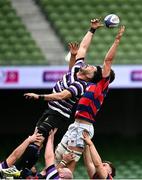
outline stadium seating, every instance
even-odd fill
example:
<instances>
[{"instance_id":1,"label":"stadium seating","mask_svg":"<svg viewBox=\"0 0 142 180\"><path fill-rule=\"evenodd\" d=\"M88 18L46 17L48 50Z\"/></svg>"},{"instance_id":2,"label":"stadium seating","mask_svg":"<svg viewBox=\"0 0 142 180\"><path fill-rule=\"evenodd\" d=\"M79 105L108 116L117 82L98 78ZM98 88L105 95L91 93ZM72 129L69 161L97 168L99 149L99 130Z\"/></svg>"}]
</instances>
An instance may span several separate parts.
<instances>
[{"instance_id":1,"label":"stadium seating","mask_svg":"<svg viewBox=\"0 0 142 180\"><path fill-rule=\"evenodd\" d=\"M142 163L137 160L128 160L126 161L116 161L117 173L117 178L120 179L126 178L129 179L135 178L133 179L139 178L137 179L142 178L141 164Z\"/></svg>"},{"instance_id":2,"label":"stadium seating","mask_svg":"<svg viewBox=\"0 0 142 180\"><path fill-rule=\"evenodd\" d=\"M31 35L26 29L20 18L17 16L15 10L12 8L10 0L1 0L0 3L1 10L0 13L0 47L1 45L0 52L0 64L3 65L21 65L40 64L44 64L46 63L45 58L42 53L40 49L37 46Z\"/></svg>"},{"instance_id":3,"label":"stadium seating","mask_svg":"<svg viewBox=\"0 0 142 180\"><path fill-rule=\"evenodd\" d=\"M142 6L142 1L138 0L133 0L127 1L119 0L115 1L111 0L105 0L101 2L100 0L88 0L90 1L82 0L54 0L50 1L46 0L40 0L38 2L48 19L56 30L64 44L67 45L67 42L76 41L80 42L83 36L87 30L89 25L89 20L95 17L102 17L102 20L107 14L114 13L120 16L121 24L124 24L126 27L126 31L122 40L116 57L115 64L141 64L142 50L141 52L142 46L141 40L142 34L142 27L141 23L142 11L141 12ZM111 45L116 34L118 29L111 29L103 28L96 33L93 43L89 51L88 57L89 63L93 63L95 59L96 64L101 64L104 57L108 49Z\"/></svg>"}]
</instances>

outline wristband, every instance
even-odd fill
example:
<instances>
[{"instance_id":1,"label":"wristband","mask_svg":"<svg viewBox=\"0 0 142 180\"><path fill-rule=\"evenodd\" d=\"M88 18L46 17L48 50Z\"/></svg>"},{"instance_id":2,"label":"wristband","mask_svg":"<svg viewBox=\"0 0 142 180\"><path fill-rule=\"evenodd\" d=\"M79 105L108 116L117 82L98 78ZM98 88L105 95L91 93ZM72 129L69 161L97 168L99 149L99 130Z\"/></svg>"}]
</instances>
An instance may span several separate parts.
<instances>
[{"instance_id":1,"label":"wristband","mask_svg":"<svg viewBox=\"0 0 142 180\"><path fill-rule=\"evenodd\" d=\"M67 165L67 162L63 160L61 162L59 162L65 166Z\"/></svg>"},{"instance_id":2,"label":"wristband","mask_svg":"<svg viewBox=\"0 0 142 180\"><path fill-rule=\"evenodd\" d=\"M45 100L44 97L45 99L44 95L39 95L38 99L41 101L44 101Z\"/></svg>"},{"instance_id":3,"label":"wristband","mask_svg":"<svg viewBox=\"0 0 142 180\"><path fill-rule=\"evenodd\" d=\"M90 32L94 34L96 30L96 29L91 27L89 30Z\"/></svg>"},{"instance_id":4,"label":"wristband","mask_svg":"<svg viewBox=\"0 0 142 180\"><path fill-rule=\"evenodd\" d=\"M60 163L65 166L67 165L65 163L61 161Z\"/></svg>"}]
</instances>

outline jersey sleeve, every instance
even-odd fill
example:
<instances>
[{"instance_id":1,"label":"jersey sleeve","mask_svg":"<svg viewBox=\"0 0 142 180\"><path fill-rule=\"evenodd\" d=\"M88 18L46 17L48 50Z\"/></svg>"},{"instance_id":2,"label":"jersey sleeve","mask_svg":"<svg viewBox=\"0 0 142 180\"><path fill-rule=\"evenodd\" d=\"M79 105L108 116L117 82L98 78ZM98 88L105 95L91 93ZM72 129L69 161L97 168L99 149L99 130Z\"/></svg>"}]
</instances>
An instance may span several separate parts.
<instances>
[{"instance_id":1,"label":"jersey sleeve","mask_svg":"<svg viewBox=\"0 0 142 180\"><path fill-rule=\"evenodd\" d=\"M0 163L0 170L3 169L9 168L7 163L8 162L4 161Z\"/></svg>"},{"instance_id":2,"label":"jersey sleeve","mask_svg":"<svg viewBox=\"0 0 142 180\"><path fill-rule=\"evenodd\" d=\"M73 72L79 70L80 68L81 67L85 65L84 58L80 58L76 60L74 65L71 70L71 72Z\"/></svg>"},{"instance_id":3,"label":"jersey sleeve","mask_svg":"<svg viewBox=\"0 0 142 180\"><path fill-rule=\"evenodd\" d=\"M50 166L46 169L46 180L53 179L59 179L59 174L54 164Z\"/></svg>"},{"instance_id":4,"label":"jersey sleeve","mask_svg":"<svg viewBox=\"0 0 142 180\"><path fill-rule=\"evenodd\" d=\"M95 99L96 98L101 94L102 90L101 83L97 83L97 84L92 83L86 88L85 92L87 93L88 92L92 92L90 93L94 94Z\"/></svg>"},{"instance_id":5,"label":"jersey sleeve","mask_svg":"<svg viewBox=\"0 0 142 180\"><path fill-rule=\"evenodd\" d=\"M75 82L71 84L67 90L71 92L73 98L74 97L80 98L83 94L85 90L86 84L87 83L83 82L75 81Z\"/></svg>"},{"instance_id":6,"label":"jersey sleeve","mask_svg":"<svg viewBox=\"0 0 142 180\"><path fill-rule=\"evenodd\" d=\"M106 89L108 89L109 83L109 78L107 77L108 78L104 78L99 82L97 83L94 91L96 92L94 94L96 98L97 97Z\"/></svg>"}]
</instances>

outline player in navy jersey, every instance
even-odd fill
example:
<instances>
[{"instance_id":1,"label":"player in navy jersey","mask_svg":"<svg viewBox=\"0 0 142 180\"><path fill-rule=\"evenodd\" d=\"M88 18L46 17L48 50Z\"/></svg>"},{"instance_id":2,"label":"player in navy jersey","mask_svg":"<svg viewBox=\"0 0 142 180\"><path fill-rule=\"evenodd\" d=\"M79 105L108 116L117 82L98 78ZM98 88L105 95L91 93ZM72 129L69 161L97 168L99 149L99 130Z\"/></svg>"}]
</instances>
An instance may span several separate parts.
<instances>
[{"instance_id":1,"label":"player in navy jersey","mask_svg":"<svg viewBox=\"0 0 142 180\"><path fill-rule=\"evenodd\" d=\"M16 176L20 176L20 173L15 167L17 159L18 161L30 143L35 142L36 140L37 144L41 142L42 140L43 142L43 138L41 134L35 132L32 136L30 136L27 138L14 150L13 151L4 161L0 163L0 172L6 173L8 175L8 170L11 166L12 168L9 172L13 174L12 175ZM4 171L7 170L6 172ZM10 173L9 175L11 175Z\"/></svg>"},{"instance_id":2,"label":"player in navy jersey","mask_svg":"<svg viewBox=\"0 0 142 180\"><path fill-rule=\"evenodd\" d=\"M98 66L95 67L94 78L94 83L90 83L87 87L84 94L80 99L77 106L76 111L75 118L75 122L69 126L68 130L62 139L56 150L56 158L59 160L61 157L62 153L66 153L71 151L75 151L74 152L76 156L75 161L71 164L70 168L71 168L73 172L76 164L76 163L79 159L84 149L85 144L83 139L82 138L82 134L83 130L87 130L91 138L93 137L94 133L94 128L93 124L95 124L96 120L96 115L100 108L108 91L108 87L110 83L114 80L115 76L114 72L111 68L112 63L116 53L117 48L119 44L124 31L125 31L125 27L121 26L115 39L113 43L105 57L102 67ZM86 70L84 69L82 68L82 70Z\"/></svg>"},{"instance_id":3,"label":"player in navy jersey","mask_svg":"<svg viewBox=\"0 0 142 180\"><path fill-rule=\"evenodd\" d=\"M73 113L73 108L75 104L83 94L87 85L87 82L89 82L92 80L95 68L94 66L85 66L84 58L85 58L88 49L94 34L95 30L101 27L102 27L102 25L99 19L93 19L90 23L90 28L82 40L78 49L76 45L70 44L71 57L74 57L71 59L75 59L75 63L73 62L74 65L71 65L68 72L64 75L62 79L58 81L53 89L53 93L52 94L44 95L40 95L33 93L26 93L25 96L27 98L31 98L48 101L48 108L38 122L36 128L37 126L38 131L43 134L44 137L47 137L50 130L54 128L58 128L58 131L61 133L60 138L58 136L58 143L56 138L57 145L59 143L62 137L66 131L68 127L73 121L71 117ZM31 168L33 165L32 161L25 161L26 157L30 154L31 154L32 159L34 155L31 150L29 151L27 147L27 150L24 155L23 158L23 162L21 161L23 163L27 163L27 168Z\"/></svg>"},{"instance_id":4,"label":"player in navy jersey","mask_svg":"<svg viewBox=\"0 0 142 180\"><path fill-rule=\"evenodd\" d=\"M95 146L91 140L89 136L88 132L84 131L83 134L83 138L86 144L86 146L84 152L83 151L84 162L87 169L88 174L90 179L111 179L115 176L116 172L115 168L111 162L107 161L102 161L102 160Z\"/></svg>"},{"instance_id":5,"label":"player in navy jersey","mask_svg":"<svg viewBox=\"0 0 142 180\"><path fill-rule=\"evenodd\" d=\"M41 141L43 141L43 136L40 134L36 132L34 132L34 134L25 139L6 159L0 163L0 178L4 179L8 177L27 179L45 179L46 177L46 172L44 168L41 172L33 171L34 166L32 169L29 169L23 166L24 167L19 167L16 162L18 161L26 149L29 144L36 141L36 142L40 144ZM62 161L58 164L57 168L58 168L60 173L59 173L60 175L62 171L65 176L70 176L70 174L72 178L72 174L69 169L66 168L66 165L74 159L73 154L70 153L70 154L63 155ZM50 159L51 154L52 146L53 148L53 141L49 141L47 148L46 156L45 157L46 161L51 161L51 157ZM51 168L50 166L47 171L47 172L51 172L49 169L53 170L52 166ZM54 136L55 131L54 131L49 138ZM61 169L61 168L65 168L66 169ZM50 174L54 175L52 173ZM28 162L28 159L27 160ZM56 167L55 168L56 170Z\"/></svg>"}]
</instances>

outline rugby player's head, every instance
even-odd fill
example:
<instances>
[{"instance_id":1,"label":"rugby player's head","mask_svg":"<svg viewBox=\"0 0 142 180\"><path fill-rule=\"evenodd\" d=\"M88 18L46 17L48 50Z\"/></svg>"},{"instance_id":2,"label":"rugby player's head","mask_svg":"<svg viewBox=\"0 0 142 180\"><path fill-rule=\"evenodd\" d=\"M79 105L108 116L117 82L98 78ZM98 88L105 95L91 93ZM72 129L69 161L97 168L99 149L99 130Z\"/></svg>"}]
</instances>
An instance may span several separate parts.
<instances>
[{"instance_id":1,"label":"rugby player's head","mask_svg":"<svg viewBox=\"0 0 142 180\"><path fill-rule=\"evenodd\" d=\"M114 177L116 174L116 170L113 164L109 161L103 161L103 165L104 167L111 176Z\"/></svg>"},{"instance_id":2,"label":"rugby player's head","mask_svg":"<svg viewBox=\"0 0 142 180\"><path fill-rule=\"evenodd\" d=\"M62 179L73 179L73 175L70 169L68 168L60 168L58 169L59 175L59 177Z\"/></svg>"},{"instance_id":3,"label":"rugby player's head","mask_svg":"<svg viewBox=\"0 0 142 180\"><path fill-rule=\"evenodd\" d=\"M92 82L97 83L98 82L103 78L102 73L102 68L100 66L96 66L96 71L94 71L94 75L92 79ZM113 81L115 78L115 74L113 70L111 69L110 73L109 77L110 75L110 82L109 83L113 82Z\"/></svg>"},{"instance_id":4,"label":"rugby player's head","mask_svg":"<svg viewBox=\"0 0 142 180\"><path fill-rule=\"evenodd\" d=\"M98 83L103 77L102 72L102 68L99 66L88 65L84 65L84 66L80 68L79 73L79 78L83 79L84 80L89 82ZM114 80L115 76L115 74L113 70L111 68L110 75L110 83Z\"/></svg>"},{"instance_id":5,"label":"rugby player's head","mask_svg":"<svg viewBox=\"0 0 142 180\"><path fill-rule=\"evenodd\" d=\"M82 79L89 82L94 82L95 83L99 82L102 78L102 68L100 66L86 65L80 68L80 74Z\"/></svg>"},{"instance_id":6,"label":"rugby player's head","mask_svg":"<svg viewBox=\"0 0 142 180\"><path fill-rule=\"evenodd\" d=\"M102 68L100 66L96 66L96 71L95 69L94 74L92 78L92 82L96 83L100 81L102 78Z\"/></svg>"},{"instance_id":7,"label":"rugby player's head","mask_svg":"<svg viewBox=\"0 0 142 180\"><path fill-rule=\"evenodd\" d=\"M79 78L80 78L86 81L91 82L92 82L92 80L94 77L94 73L98 71L96 70L98 70L96 66L90 65L86 64L88 65L84 65L84 66L80 68L79 73Z\"/></svg>"}]
</instances>

